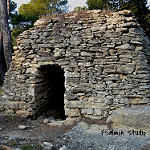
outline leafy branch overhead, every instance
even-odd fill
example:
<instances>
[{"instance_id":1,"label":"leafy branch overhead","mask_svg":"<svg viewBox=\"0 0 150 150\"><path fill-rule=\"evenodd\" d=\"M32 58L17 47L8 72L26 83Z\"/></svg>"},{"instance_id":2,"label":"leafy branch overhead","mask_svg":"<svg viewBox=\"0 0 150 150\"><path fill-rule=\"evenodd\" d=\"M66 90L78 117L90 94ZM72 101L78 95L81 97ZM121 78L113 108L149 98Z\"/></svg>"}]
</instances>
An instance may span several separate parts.
<instances>
[{"instance_id":1,"label":"leafy branch overhead","mask_svg":"<svg viewBox=\"0 0 150 150\"><path fill-rule=\"evenodd\" d=\"M68 2L67 0L38 0L34 1L36 0L31 0L29 3L21 5L21 7L19 9L19 14L24 15L28 15L26 16L31 15L37 16L50 15L56 13L60 13L65 12L67 11L67 7L66 6Z\"/></svg>"}]
</instances>

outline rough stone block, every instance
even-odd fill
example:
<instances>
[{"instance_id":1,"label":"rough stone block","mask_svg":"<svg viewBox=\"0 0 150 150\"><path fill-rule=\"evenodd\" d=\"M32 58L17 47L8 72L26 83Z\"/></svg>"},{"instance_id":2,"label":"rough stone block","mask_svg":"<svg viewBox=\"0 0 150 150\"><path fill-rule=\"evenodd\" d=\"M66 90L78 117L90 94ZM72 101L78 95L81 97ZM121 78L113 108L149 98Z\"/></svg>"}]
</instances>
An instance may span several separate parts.
<instances>
[{"instance_id":1,"label":"rough stone block","mask_svg":"<svg viewBox=\"0 0 150 150\"><path fill-rule=\"evenodd\" d=\"M127 50L131 50L131 45L128 43L126 43L121 45L115 48L118 48L116 49Z\"/></svg>"},{"instance_id":2,"label":"rough stone block","mask_svg":"<svg viewBox=\"0 0 150 150\"><path fill-rule=\"evenodd\" d=\"M150 106L143 105L145 106L135 106L124 108L119 108L114 111L113 111L112 115L108 117L107 122L112 122L112 126L113 128L124 129L136 129L141 130L139 129L150 132Z\"/></svg>"}]
</instances>

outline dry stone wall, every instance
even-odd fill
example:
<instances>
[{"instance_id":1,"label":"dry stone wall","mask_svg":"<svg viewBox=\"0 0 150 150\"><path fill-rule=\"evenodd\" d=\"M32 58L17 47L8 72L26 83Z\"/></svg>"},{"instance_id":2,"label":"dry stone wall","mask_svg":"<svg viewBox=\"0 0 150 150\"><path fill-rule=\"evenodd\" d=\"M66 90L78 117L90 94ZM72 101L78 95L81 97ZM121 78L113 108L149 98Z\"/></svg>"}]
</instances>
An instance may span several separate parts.
<instances>
[{"instance_id":1,"label":"dry stone wall","mask_svg":"<svg viewBox=\"0 0 150 150\"><path fill-rule=\"evenodd\" d=\"M113 13L99 10L87 10L89 11L73 12L63 15L57 15L50 18L46 17L39 20L35 23L35 27L23 32L20 36L17 42L10 67L5 76L5 81L3 89L4 93L0 102L1 107L3 112L8 113L16 113L25 116L31 116L36 114L46 103L47 95L46 86L39 68L52 65L60 66L64 73L65 80L64 107L65 113L67 117L77 117L82 116L94 119L100 119L109 116L116 108L127 107L134 105L150 105L150 44L149 40L131 12L127 10Z\"/></svg>"}]
</instances>

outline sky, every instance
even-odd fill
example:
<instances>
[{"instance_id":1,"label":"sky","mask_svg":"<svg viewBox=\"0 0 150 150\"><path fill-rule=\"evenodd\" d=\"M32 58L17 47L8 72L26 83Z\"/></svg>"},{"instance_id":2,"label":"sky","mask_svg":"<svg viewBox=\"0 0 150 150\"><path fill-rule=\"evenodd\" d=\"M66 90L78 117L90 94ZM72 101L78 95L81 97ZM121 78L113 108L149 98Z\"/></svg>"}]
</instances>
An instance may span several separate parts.
<instances>
[{"instance_id":1,"label":"sky","mask_svg":"<svg viewBox=\"0 0 150 150\"><path fill-rule=\"evenodd\" d=\"M69 10L70 11L71 11L77 6L84 6L87 0L68 0ZM18 8L24 3L25 4L29 2L31 0L12 0L17 3Z\"/></svg>"},{"instance_id":2,"label":"sky","mask_svg":"<svg viewBox=\"0 0 150 150\"><path fill-rule=\"evenodd\" d=\"M70 11L71 11L77 6L84 6L87 0L68 0L69 10ZM15 1L17 3L18 7L19 8L24 2L25 4L29 2L31 0L12 0ZM150 5L150 0L148 0L148 4Z\"/></svg>"}]
</instances>

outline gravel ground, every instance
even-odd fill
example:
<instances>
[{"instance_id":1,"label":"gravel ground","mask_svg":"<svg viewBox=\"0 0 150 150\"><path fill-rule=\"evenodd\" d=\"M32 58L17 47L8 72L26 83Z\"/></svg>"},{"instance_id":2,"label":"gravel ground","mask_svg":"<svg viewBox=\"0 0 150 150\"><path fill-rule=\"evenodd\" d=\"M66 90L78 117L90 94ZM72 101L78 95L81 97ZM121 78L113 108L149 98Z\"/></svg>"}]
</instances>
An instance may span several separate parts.
<instances>
[{"instance_id":1,"label":"gravel ground","mask_svg":"<svg viewBox=\"0 0 150 150\"><path fill-rule=\"evenodd\" d=\"M113 130L115 131L125 133L122 135L107 135L106 133L102 135L102 132L103 130L99 131L101 130L85 129L83 128L79 125L77 125L71 130L67 133L64 135L68 138L66 138L66 142L64 142L64 146L65 144L69 150L150 150L150 134L146 133L148 134L146 136L142 135L130 135L131 133L130 129L129 131ZM106 131L113 131L111 130L104 130Z\"/></svg>"},{"instance_id":2,"label":"gravel ground","mask_svg":"<svg viewBox=\"0 0 150 150\"><path fill-rule=\"evenodd\" d=\"M33 147L36 147L44 143L45 142L49 142L53 144L54 145L54 149L58 149L60 147L60 143L62 137L63 139L63 134L67 131L74 127L76 124L75 122L74 124L67 126L64 125L60 126L51 126L40 122L36 120L32 120L24 118L22 118L14 116L8 116L0 115L0 145L5 145L12 148L21 148L24 146L29 145L33 145ZM22 130L18 128L19 125L23 125L27 127L25 130Z\"/></svg>"},{"instance_id":3,"label":"gravel ground","mask_svg":"<svg viewBox=\"0 0 150 150\"><path fill-rule=\"evenodd\" d=\"M45 142L48 142L54 145L53 150L57 150L65 145L69 150L150 150L150 134L143 131L134 132L131 130L126 131L122 130L112 130L104 121L100 121L94 122L87 120L79 120L71 125L65 126L66 125L58 126L53 126L38 122L37 120L31 120L19 117L5 116L0 115L0 145L5 145L14 149L21 148L26 145L31 145L34 149L39 150L42 148L39 146ZM26 125L28 129L22 130L18 128L19 125ZM133 130L136 131L138 130Z\"/></svg>"}]
</instances>

